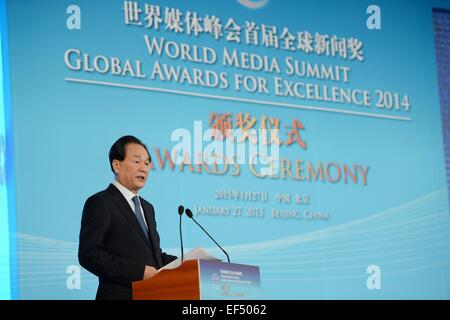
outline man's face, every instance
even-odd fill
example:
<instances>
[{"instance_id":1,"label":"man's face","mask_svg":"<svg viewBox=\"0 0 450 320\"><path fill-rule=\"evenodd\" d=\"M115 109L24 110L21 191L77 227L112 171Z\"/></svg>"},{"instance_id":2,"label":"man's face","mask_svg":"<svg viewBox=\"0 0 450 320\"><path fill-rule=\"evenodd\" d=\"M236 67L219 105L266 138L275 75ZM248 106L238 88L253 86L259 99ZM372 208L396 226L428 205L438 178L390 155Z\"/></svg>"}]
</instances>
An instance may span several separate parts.
<instances>
[{"instance_id":1,"label":"man's face","mask_svg":"<svg viewBox=\"0 0 450 320\"><path fill-rule=\"evenodd\" d=\"M144 187L149 173L150 163L149 155L144 147L135 143L126 144L125 151L125 158L123 161L113 160L113 167L115 171L117 180L126 188L135 193L140 189Z\"/></svg>"}]
</instances>

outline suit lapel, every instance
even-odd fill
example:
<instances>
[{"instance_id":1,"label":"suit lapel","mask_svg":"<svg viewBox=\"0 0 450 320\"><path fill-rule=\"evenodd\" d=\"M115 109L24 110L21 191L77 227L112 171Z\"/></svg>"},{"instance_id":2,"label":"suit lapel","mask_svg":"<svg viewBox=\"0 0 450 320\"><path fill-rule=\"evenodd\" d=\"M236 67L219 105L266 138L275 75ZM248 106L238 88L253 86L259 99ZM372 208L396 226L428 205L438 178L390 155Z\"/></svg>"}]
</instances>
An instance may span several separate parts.
<instances>
[{"instance_id":1,"label":"suit lapel","mask_svg":"<svg viewBox=\"0 0 450 320\"><path fill-rule=\"evenodd\" d=\"M114 203L119 207L120 211L141 236L148 246L150 247L150 242L149 244L148 239L145 235L136 218L135 214L120 191L111 183L107 189L112 195Z\"/></svg>"}]
</instances>

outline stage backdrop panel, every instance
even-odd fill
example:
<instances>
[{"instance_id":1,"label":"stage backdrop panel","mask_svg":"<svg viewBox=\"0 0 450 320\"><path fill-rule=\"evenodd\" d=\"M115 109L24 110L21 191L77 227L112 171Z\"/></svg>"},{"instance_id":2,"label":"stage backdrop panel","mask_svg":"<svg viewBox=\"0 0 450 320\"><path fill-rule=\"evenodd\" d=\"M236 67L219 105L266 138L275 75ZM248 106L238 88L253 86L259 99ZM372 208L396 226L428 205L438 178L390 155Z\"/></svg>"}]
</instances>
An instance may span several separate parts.
<instances>
[{"instance_id":1,"label":"stage backdrop panel","mask_svg":"<svg viewBox=\"0 0 450 320\"><path fill-rule=\"evenodd\" d=\"M163 250L180 256L177 207L184 204L227 251L232 262L260 266L262 299L450 299L450 226L443 136L434 32L433 8L449 9L446 1L363 1L284 1L266 0L212 1L24 0L7 2L15 181L15 210L9 214L16 224L11 260L17 263L18 272L10 284L20 299L93 299L98 280L79 266L77 256L79 229L84 201L92 194L106 188L113 178L108 161L109 146L122 135L134 134L147 144L153 161L148 183L140 194L154 204ZM225 256L194 223L183 216L184 250L200 246L223 260Z\"/></svg>"}]
</instances>

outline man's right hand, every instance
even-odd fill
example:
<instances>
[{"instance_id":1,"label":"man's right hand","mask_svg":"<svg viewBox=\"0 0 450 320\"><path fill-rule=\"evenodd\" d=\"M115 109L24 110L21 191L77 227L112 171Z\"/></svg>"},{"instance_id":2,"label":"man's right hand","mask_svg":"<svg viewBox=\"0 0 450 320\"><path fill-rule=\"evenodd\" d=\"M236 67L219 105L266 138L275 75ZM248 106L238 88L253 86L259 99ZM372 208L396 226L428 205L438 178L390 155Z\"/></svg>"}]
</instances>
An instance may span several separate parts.
<instances>
[{"instance_id":1,"label":"man's right hand","mask_svg":"<svg viewBox=\"0 0 450 320\"><path fill-rule=\"evenodd\" d=\"M148 279L152 277L157 273L157 269L153 268L155 267L148 266L146 265L145 267L143 280L144 280Z\"/></svg>"}]
</instances>

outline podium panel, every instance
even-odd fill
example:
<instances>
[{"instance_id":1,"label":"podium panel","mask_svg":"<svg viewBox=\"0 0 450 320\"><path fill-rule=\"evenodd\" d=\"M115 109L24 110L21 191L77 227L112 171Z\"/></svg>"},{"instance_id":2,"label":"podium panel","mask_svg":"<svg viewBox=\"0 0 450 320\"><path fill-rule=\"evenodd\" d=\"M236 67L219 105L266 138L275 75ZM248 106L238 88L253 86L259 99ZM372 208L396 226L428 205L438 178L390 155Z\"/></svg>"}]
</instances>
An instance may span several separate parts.
<instances>
[{"instance_id":1,"label":"podium panel","mask_svg":"<svg viewBox=\"0 0 450 320\"><path fill-rule=\"evenodd\" d=\"M245 299L259 299L260 277L259 267L255 266L246 265L209 260L199 260L200 289L200 300L225 300L230 299L234 300Z\"/></svg>"},{"instance_id":2,"label":"podium panel","mask_svg":"<svg viewBox=\"0 0 450 320\"><path fill-rule=\"evenodd\" d=\"M163 270L150 279L133 282L133 300L218 300L259 299L260 277L259 267L211 260L190 260L184 262L181 266L175 269Z\"/></svg>"}]
</instances>

